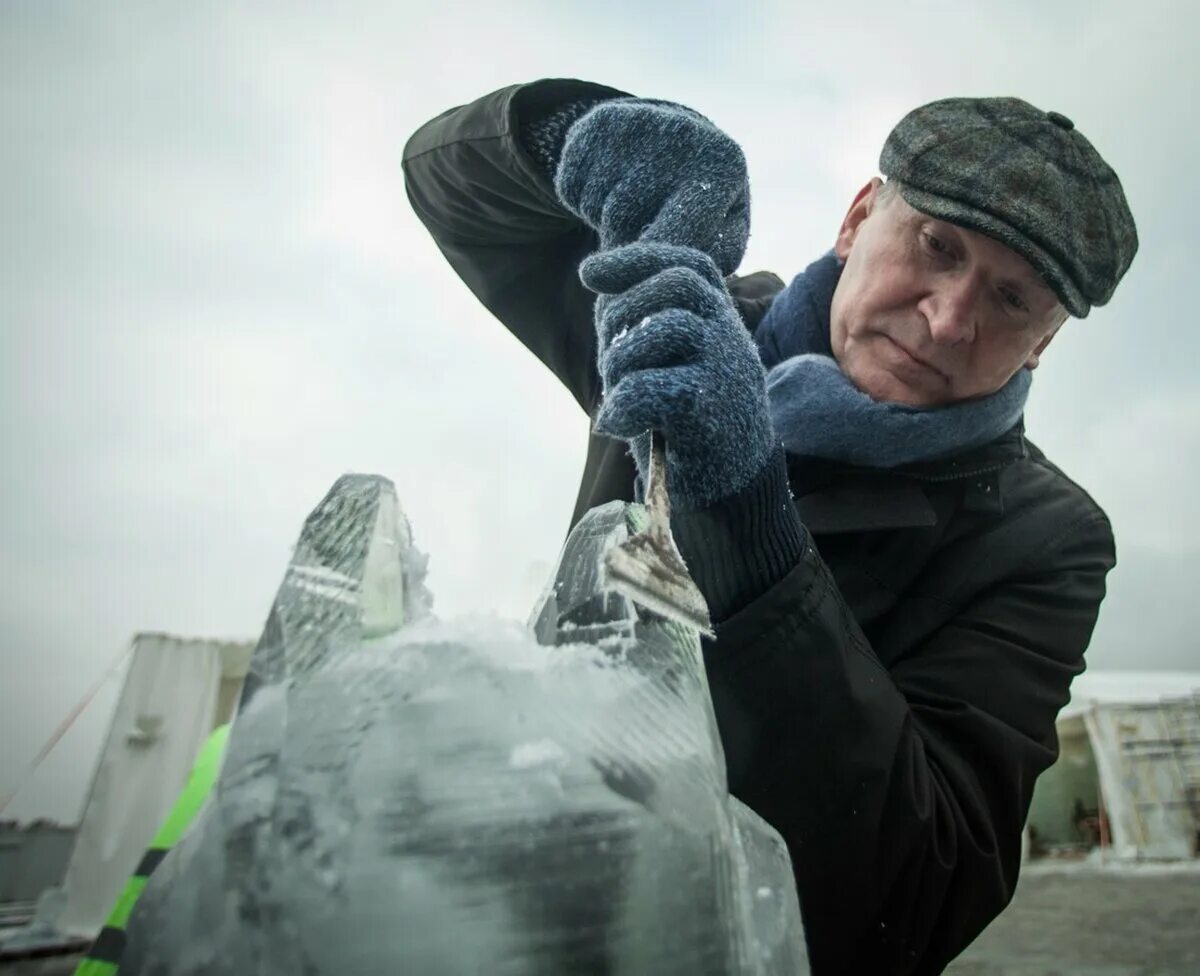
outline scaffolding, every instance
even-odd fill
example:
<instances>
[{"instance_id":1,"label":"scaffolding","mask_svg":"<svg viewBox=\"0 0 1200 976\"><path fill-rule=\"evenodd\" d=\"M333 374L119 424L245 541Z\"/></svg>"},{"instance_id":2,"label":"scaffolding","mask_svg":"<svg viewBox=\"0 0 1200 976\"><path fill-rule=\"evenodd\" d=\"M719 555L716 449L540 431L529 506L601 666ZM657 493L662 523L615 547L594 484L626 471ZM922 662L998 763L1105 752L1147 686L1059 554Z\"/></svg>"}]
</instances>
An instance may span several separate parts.
<instances>
[{"instance_id":1,"label":"scaffolding","mask_svg":"<svg viewBox=\"0 0 1200 976\"><path fill-rule=\"evenodd\" d=\"M1090 714L1096 732L1095 739L1117 746L1110 762L1099 756L1101 784L1110 825L1122 838L1126 858L1153 860L1196 857L1200 850L1200 695L1165 696L1154 702L1114 706Z\"/></svg>"},{"instance_id":2,"label":"scaffolding","mask_svg":"<svg viewBox=\"0 0 1200 976\"><path fill-rule=\"evenodd\" d=\"M1169 745L1179 776L1181 788L1179 802L1190 814L1194 836L1194 851L1200 851L1200 692L1194 692L1191 696L1164 699L1161 703L1164 728L1167 732Z\"/></svg>"}]
</instances>

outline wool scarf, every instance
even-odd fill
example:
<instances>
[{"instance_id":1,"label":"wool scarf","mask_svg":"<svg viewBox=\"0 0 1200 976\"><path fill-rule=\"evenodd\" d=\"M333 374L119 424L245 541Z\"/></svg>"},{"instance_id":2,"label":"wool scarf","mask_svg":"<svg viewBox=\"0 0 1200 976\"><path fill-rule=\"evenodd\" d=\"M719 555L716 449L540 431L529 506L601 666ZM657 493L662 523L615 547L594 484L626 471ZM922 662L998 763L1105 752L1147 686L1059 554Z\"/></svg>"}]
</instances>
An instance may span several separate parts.
<instances>
[{"instance_id":1,"label":"wool scarf","mask_svg":"<svg viewBox=\"0 0 1200 976\"><path fill-rule=\"evenodd\" d=\"M881 468L940 458L987 443L1012 428L1020 420L1031 384L1031 371L1022 367L1003 388L988 396L933 409L875 401L854 386L833 357L830 340L830 307L843 265L832 250L810 265L776 296L754 334L767 375L768 402L775 434L789 453Z\"/></svg>"}]
</instances>

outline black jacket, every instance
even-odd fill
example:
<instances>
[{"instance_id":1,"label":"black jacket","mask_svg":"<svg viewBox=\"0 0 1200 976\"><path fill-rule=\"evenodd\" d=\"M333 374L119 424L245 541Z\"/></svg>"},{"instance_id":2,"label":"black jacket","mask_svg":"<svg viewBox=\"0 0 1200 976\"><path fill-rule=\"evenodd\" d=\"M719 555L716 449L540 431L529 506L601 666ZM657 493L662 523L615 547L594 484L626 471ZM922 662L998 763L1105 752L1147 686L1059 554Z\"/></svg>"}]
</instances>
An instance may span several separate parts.
<instances>
[{"instance_id":1,"label":"black jacket","mask_svg":"<svg viewBox=\"0 0 1200 976\"><path fill-rule=\"evenodd\" d=\"M1035 779L1057 756L1055 718L1082 663L1115 557L1111 528L1103 511L1016 430L981 448L949 460L886 471L789 458L791 488L808 536L801 559L781 580L718 627L717 641L705 645L705 659L733 792L778 829L791 849L814 973L938 973L1007 905L1017 880L1022 832ZM409 200L447 259L484 305L562 381L590 416L598 404L591 294L577 280L577 263L598 246L594 233L561 207L548 180L524 153L515 137L521 114L583 95L618 95L622 92L578 81L548 80L501 90L433 118L410 138L403 157ZM622 444L592 436L575 515L611 499L630 499L635 472ZM728 280L748 328L753 330L783 281L763 273Z\"/></svg>"}]
</instances>

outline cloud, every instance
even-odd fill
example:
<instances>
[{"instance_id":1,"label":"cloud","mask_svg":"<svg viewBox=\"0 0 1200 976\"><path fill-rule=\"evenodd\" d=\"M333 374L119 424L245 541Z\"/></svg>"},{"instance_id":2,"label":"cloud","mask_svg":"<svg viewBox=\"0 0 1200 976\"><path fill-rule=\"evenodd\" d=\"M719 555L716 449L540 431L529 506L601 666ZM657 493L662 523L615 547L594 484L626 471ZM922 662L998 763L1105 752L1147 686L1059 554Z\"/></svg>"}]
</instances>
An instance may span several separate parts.
<instances>
[{"instance_id":1,"label":"cloud","mask_svg":"<svg viewBox=\"0 0 1200 976\"><path fill-rule=\"evenodd\" d=\"M1200 555L1200 507L1196 503L1197 465L1200 454L1200 390L1153 393L1120 404L1089 432L1083 452L1093 459L1095 489L1120 530L1140 546L1163 553Z\"/></svg>"},{"instance_id":2,"label":"cloud","mask_svg":"<svg viewBox=\"0 0 1200 976\"><path fill-rule=\"evenodd\" d=\"M1102 606L1093 641L1085 657L1089 667L1099 669L1197 670L1200 657L1197 653L1196 633L1200 633L1200 604L1194 596L1200 550L1170 552L1149 548L1134 543L1122 544L1118 534L1118 563L1108 579L1109 594Z\"/></svg>"}]
</instances>

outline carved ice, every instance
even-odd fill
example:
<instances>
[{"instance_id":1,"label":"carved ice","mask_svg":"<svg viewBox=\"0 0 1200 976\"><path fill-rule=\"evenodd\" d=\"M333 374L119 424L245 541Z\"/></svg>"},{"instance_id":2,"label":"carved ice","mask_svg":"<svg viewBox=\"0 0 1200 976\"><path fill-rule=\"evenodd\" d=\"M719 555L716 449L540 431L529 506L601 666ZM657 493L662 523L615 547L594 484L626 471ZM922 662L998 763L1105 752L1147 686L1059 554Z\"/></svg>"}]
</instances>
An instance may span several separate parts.
<instances>
[{"instance_id":1,"label":"carved ice","mask_svg":"<svg viewBox=\"0 0 1200 976\"><path fill-rule=\"evenodd\" d=\"M606 547L625 538L641 516L641 507L616 503L591 511L567 540L552 583L525 628L491 619L442 623L431 616L423 569L389 481L349 475L340 479L307 521L256 651L217 787L189 833L153 873L127 927L123 974L520 974L639 976L808 973L791 865L779 835L727 793L724 764L696 634L637 610L624 597L603 590L598 570Z\"/></svg>"}]
</instances>

